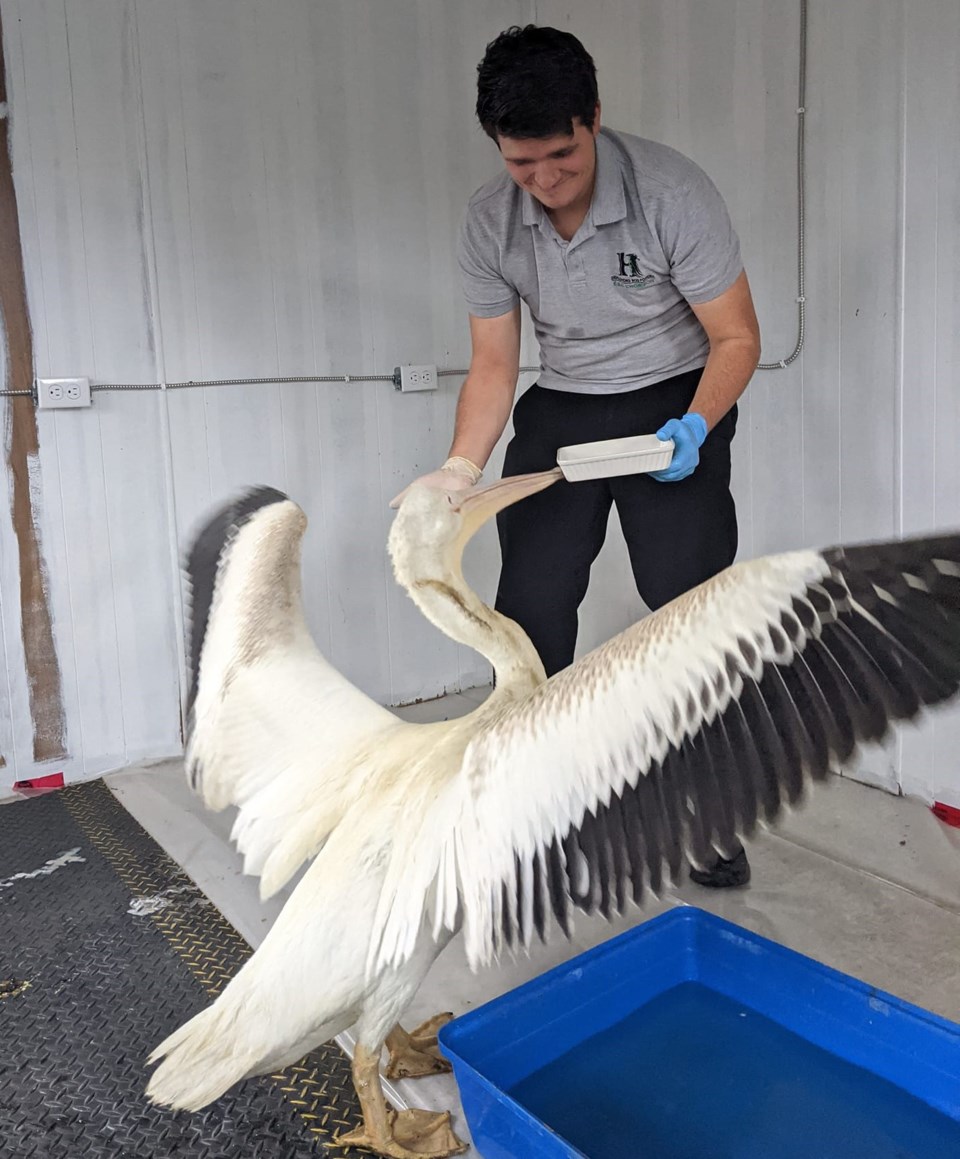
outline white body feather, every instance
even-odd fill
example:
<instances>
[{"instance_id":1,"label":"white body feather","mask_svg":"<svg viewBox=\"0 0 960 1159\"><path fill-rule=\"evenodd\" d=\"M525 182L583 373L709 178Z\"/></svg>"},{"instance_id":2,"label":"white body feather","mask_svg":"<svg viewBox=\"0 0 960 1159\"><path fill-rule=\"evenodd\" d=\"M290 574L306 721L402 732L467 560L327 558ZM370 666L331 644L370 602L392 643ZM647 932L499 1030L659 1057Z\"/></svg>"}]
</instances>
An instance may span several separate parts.
<instances>
[{"instance_id":1,"label":"white body feather","mask_svg":"<svg viewBox=\"0 0 960 1159\"><path fill-rule=\"evenodd\" d=\"M368 977L365 971L376 912L390 850L391 834L403 835L408 822L420 823L418 814L410 810L411 800L427 801L432 793L426 777L413 786L405 785L400 768L373 765L357 771L364 787L305 873L259 948L212 1005L181 1027L155 1050L150 1061L163 1060L148 1085L147 1096L165 1105L197 1110L244 1078L282 1068L356 1023L359 1041L376 1050L402 1014L449 935L437 940L423 929L408 961ZM364 794L377 801L381 812L364 803Z\"/></svg>"}]
</instances>

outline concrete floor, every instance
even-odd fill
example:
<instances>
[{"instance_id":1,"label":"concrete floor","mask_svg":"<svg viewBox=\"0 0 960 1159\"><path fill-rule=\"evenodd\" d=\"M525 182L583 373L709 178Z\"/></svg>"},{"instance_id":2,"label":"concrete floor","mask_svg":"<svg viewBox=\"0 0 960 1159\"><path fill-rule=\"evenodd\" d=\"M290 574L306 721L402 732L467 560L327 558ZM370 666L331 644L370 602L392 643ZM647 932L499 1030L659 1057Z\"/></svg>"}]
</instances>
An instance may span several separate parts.
<instances>
[{"instance_id":1,"label":"concrete floor","mask_svg":"<svg viewBox=\"0 0 960 1159\"><path fill-rule=\"evenodd\" d=\"M578 919L574 940L536 947L529 956L474 975L467 966L457 938L435 963L405 1021L411 1026L441 1009L461 1013L675 904L694 904L948 1018L960 1021L960 833L939 822L923 804L835 777L828 788L815 794L803 810L789 817L774 833L763 833L748 845L754 880L745 890L714 892L686 882L659 901L610 924L600 919ZM256 880L242 876L239 860L228 843L233 811L210 815L189 793L179 761L111 775L106 780L121 802L188 873L251 944L258 946L290 891L264 904L258 900ZM396 1083L389 1092L399 1105L455 1109L458 1132L467 1137L452 1076ZM488 693L484 688L397 710L406 719L422 721L450 718L471 711ZM349 1034L341 1040L348 1050L352 1044Z\"/></svg>"}]
</instances>

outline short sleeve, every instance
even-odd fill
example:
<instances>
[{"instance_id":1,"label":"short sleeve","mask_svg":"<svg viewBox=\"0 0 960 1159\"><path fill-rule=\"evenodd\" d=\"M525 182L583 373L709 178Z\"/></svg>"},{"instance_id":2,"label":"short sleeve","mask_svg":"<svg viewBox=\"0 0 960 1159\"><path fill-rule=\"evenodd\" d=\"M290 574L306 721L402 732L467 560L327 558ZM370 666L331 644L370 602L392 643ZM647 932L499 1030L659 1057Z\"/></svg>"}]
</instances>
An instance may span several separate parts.
<instances>
[{"instance_id":1,"label":"short sleeve","mask_svg":"<svg viewBox=\"0 0 960 1159\"><path fill-rule=\"evenodd\" d=\"M520 300L515 288L505 281L499 268L498 253L495 238L480 227L468 211L461 224L458 241L457 254L462 290L470 314L479 317L495 317L508 313L516 307Z\"/></svg>"},{"instance_id":2,"label":"short sleeve","mask_svg":"<svg viewBox=\"0 0 960 1159\"><path fill-rule=\"evenodd\" d=\"M717 297L731 286L743 269L739 240L722 197L707 174L691 163L691 168L676 195L669 200L663 228L664 251L670 264L671 279L679 292L692 304L707 302Z\"/></svg>"}]
</instances>

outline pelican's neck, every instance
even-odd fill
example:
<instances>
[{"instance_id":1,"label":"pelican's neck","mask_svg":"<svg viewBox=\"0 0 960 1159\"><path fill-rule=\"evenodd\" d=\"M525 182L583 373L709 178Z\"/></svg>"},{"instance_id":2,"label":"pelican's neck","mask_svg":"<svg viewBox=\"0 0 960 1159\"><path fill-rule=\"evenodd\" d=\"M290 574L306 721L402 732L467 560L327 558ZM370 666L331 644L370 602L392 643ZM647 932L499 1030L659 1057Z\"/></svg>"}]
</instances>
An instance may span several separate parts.
<instances>
[{"instance_id":1,"label":"pelican's neck","mask_svg":"<svg viewBox=\"0 0 960 1159\"><path fill-rule=\"evenodd\" d=\"M411 597L426 617L452 639L477 651L491 663L495 671L498 685L520 676L534 676L537 684L546 678L543 665L529 638L517 624L486 605L465 581L458 565L452 563L439 578L420 577L406 586Z\"/></svg>"}]
</instances>

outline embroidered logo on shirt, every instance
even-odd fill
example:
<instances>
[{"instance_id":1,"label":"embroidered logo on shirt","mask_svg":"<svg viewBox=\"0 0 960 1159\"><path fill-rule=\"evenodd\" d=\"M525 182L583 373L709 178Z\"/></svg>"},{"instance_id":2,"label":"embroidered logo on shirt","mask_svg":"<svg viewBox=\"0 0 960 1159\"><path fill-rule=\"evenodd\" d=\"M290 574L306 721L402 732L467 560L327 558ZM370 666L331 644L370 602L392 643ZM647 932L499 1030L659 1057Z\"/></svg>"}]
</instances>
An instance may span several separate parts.
<instances>
[{"instance_id":1,"label":"embroidered logo on shirt","mask_svg":"<svg viewBox=\"0 0 960 1159\"><path fill-rule=\"evenodd\" d=\"M611 280L614 285L628 287L643 288L654 282L654 274L641 274L638 262L638 256L634 253L619 252L617 255L619 263L619 274L612 275Z\"/></svg>"}]
</instances>

